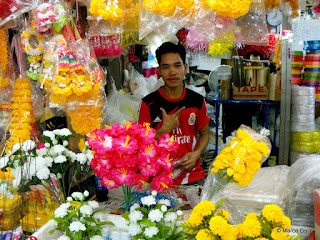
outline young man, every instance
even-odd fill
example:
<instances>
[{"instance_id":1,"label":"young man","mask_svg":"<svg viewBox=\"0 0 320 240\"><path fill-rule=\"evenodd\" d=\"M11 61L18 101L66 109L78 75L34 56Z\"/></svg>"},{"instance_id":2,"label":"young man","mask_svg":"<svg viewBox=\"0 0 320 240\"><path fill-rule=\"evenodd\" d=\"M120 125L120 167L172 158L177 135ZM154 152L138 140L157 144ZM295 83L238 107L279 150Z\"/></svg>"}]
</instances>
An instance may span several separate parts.
<instances>
[{"instance_id":1,"label":"young man","mask_svg":"<svg viewBox=\"0 0 320 240\"><path fill-rule=\"evenodd\" d=\"M156 52L156 56L159 64L158 70L160 75L165 83L161 88L143 98L140 107L139 123L149 122L151 126L157 130L156 136L160 136L165 133L169 133L170 135L174 135L175 140L179 143L179 147L176 153L171 157L176 161L183 161L180 165L183 169L183 171L178 178L174 179L174 184L186 184L194 182L200 182L199 180L204 179L205 175L204 169L200 167L200 156L208 144L209 139L208 124L210 119L207 115L205 102L202 96L191 90L185 88L183 82L184 76L187 70L187 64L185 63L186 51L182 45L176 45L170 42L166 42L159 47ZM201 138L197 139L198 130Z\"/></svg>"}]
</instances>

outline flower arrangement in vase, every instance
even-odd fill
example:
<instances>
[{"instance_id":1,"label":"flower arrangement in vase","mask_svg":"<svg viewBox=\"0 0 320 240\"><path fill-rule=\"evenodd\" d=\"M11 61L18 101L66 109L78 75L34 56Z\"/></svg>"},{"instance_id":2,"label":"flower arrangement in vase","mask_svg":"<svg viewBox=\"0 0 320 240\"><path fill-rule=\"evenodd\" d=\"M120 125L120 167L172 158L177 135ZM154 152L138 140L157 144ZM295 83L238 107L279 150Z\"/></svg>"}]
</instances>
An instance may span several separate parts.
<instances>
[{"instance_id":1,"label":"flower arrangement in vase","mask_svg":"<svg viewBox=\"0 0 320 240\"><path fill-rule=\"evenodd\" d=\"M178 148L178 144L166 133L156 141L155 138L156 131L147 124L143 125L129 121L125 124L121 125L115 123L111 126L107 126L103 129L98 129L88 134L87 139L89 147L94 151L94 157L90 163L97 176L101 178L101 184L105 186L109 189L116 188L122 186L125 198L126 209L127 211L133 198L132 191L136 189L140 190L142 186L150 182L150 188L162 192L173 184L172 177L172 168L173 164L169 154Z\"/></svg>"},{"instance_id":2,"label":"flower arrangement in vase","mask_svg":"<svg viewBox=\"0 0 320 240\"><path fill-rule=\"evenodd\" d=\"M68 150L68 139L72 137L70 130L66 128L64 129L58 129L51 131L44 131L43 133L45 144L37 144L31 140L28 140L23 143L18 143L14 145L8 154L0 158L0 164L1 170L5 172L10 168L14 179L6 184L19 192L26 192L31 191L30 186L35 185L42 185L51 190L51 193L60 204L64 202L67 196L69 196L71 185L75 180L75 176L86 164L89 168L89 163L93 156L88 147L84 149L82 153L78 153ZM74 175L69 181L65 181L71 167L73 167Z\"/></svg>"}]
</instances>

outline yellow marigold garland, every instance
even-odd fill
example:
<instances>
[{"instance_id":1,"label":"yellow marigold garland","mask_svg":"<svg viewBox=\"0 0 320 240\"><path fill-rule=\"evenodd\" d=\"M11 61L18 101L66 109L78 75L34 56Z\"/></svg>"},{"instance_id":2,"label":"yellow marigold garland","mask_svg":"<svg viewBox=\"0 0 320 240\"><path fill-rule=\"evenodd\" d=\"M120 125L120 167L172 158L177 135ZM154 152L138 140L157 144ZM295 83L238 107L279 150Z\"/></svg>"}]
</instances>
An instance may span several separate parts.
<instances>
[{"instance_id":1,"label":"yellow marigold garland","mask_svg":"<svg viewBox=\"0 0 320 240\"><path fill-rule=\"evenodd\" d=\"M143 7L147 10L153 14L157 14L162 15L166 17L170 17L174 15L178 1L176 0L160 0L156 1L152 0L144 0L143 3Z\"/></svg>"},{"instance_id":2,"label":"yellow marigold garland","mask_svg":"<svg viewBox=\"0 0 320 240\"><path fill-rule=\"evenodd\" d=\"M218 15L226 17L235 18L235 19L248 13L250 5L251 5L251 0L205 0L205 3L210 7L212 11L216 12Z\"/></svg>"},{"instance_id":3,"label":"yellow marigold garland","mask_svg":"<svg viewBox=\"0 0 320 240\"><path fill-rule=\"evenodd\" d=\"M128 17L128 13L131 17L138 16L138 13L139 5L136 1L130 0L122 0L114 4L113 3L112 1L102 0L91 0L90 6L89 10L91 14L97 17L101 17L105 20L110 22L110 23L115 25L121 23L121 22L125 22L130 20L130 17Z\"/></svg>"},{"instance_id":4,"label":"yellow marigold garland","mask_svg":"<svg viewBox=\"0 0 320 240\"><path fill-rule=\"evenodd\" d=\"M265 2L267 10L268 9L272 9L281 7L280 6L280 0L267 0Z\"/></svg>"},{"instance_id":5,"label":"yellow marigold garland","mask_svg":"<svg viewBox=\"0 0 320 240\"><path fill-rule=\"evenodd\" d=\"M8 52L7 39L7 35L5 31L6 30L0 30L0 51L1 55L0 57L1 65L1 69L2 77L0 77L0 88L3 87L3 88L8 86L10 81L8 77L6 77L6 73L8 62Z\"/></svg>"},{"instance_id":6,"label":"yellow marigold garland","mask_svg":"<svg viewBox=\"0 0 320 240\"><path fill-rule=\"evenodd\" d=\"M11 109L12 118L11 122L9 126L9 131L11 136L7 142L6 150L7 154L16 143L22 143L31 138L32 128L32 124L34 123L32 103L31 92L31 87L29 79L16 79L13 88L13 97L11 106L12 110Z\"/></svg>"}]
</instances>

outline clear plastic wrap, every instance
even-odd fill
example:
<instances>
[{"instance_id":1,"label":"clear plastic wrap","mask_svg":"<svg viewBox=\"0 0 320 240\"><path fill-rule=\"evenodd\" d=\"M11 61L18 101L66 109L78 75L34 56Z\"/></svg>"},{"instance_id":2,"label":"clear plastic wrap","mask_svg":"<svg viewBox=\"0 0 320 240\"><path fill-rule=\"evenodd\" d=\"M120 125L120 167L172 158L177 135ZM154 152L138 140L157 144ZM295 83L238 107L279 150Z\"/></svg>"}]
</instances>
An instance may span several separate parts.
<instances>
[{"instance_id":1,"label":"clear plastic wrap","mask_svg":"<svg viewBox=\"0 0 320 240\"><path fill-rule=\"evenodd\" d=\"M178 30L185 26L192 25L193 21L198 18L198 15L203 11L203 7L201 1L195 0L181 1L173 0L175 1L165 0L158 1L148 0L142 0L142 8L140 9L139 30L139 38L142 39L152 33L162 36L165 38L176 34Z\"/></svg>"},{"instance_id":2,"label":"clear plastic wrap","mask_svg":"<svg viewBox=\"0 0 320 240\"><path fill-rule=\"evenodd\" d=\"M89 38L90 42L93 47L95 54L98 58L109 58L116 57L120 56L123 52L122 46L121 46L119 37L117 35L113 35L105 36L97 35Z\"/></svg>"},{"instance_id":3,"label":"clear plastic wrap","mask_svg":"<svg viewBox=\"0 0 320 240\"><path fill-rule=\"evenodd\" d=\"M252 1L250 7L249 12L245 15L236 19L237 32L237 39L238 43L244 44L257 45L265 45L265 46L269 44L269 35L268 37L269 32L267 26L265 8L264 4L264 0L255 0L257 1Z\"/></svg>"},{"instance_id":4,"label":"clear plastic wrap","mask_svg":"<svg viewBox=\"0 0 320 240\"><path fill-rule=\"evenodd\" d=\"M291 121L291 131L296 132L312 132L316 130L315 115L315 91L313 87L309 87L293 85L292 88L292 98Z\"/></svg>"},{"instance_id":5,"label":"clear plastic wrap","mask_svg":"<svg viewBox=\"0 0 320 240\"><path fill-rule=\"evenodd\" d=\"M73 110L79 105L97 105L100 99L100 94L104 89L104 73L91 50L87 39L81 39L75 40L70 29L68 31L72 40L69 43L66 38L61 35L56 36L47 46L47 50L45 54L43 76L40 80L42 86L43 84L50 94L50 107L59 107L63 109ZM68 27L66 29L67 32Z\"/></svg>"},{"instance_id":6,"label":"clear plastic wrap","mask_svg":"<svg viewBox=\"0 0 320 240\"><path fill-rule=\"evenodd\" d=\"M118 91L116 87L114 81L112 84L112 88L109 93L108 91L107 101L106 112L107 124L119 123L119 124L123 122L124 120L127 121L131 120L136 121L137 121L138 113L139 106L141 101L141 96L136 96L130 95L126 93L123 91Z\"/></svg>"},{"instance_id":7,"label":"clear plastic wrap","mask_svg":"<svg viewBox=\"0 0 320 240\"><path fill-rule=\"evenodd\" d=\"M142 97L146 96L147 95L153 91L157 83L157 77L154 75L153 75L148 78L146 78L141 74L131 65L130 68L129 72L128 81L130 92L134 95L139 95Z\"/></svg>"},{"instance_id":8,"label":"clear plastic wrap","mask_svg":"<svg viewBox=\"0 0 320 240\"><path fill-rule=\"evenodd\" d=\"M230 182L238 184L240 186L247 186L252 180L262 164L269 156L271 149L271 144L269 138L256 132L249 127L242 124L237 131L235 137L232 138L230 142L217 156L211 166L210 173L206 178L201 197L201 200L209 200L226 186L226 184Z\"/></svg>"},{"instance_id":9,"label":"clear plastic wrap","mask_svg":"<svg viewBox=\"0 0 320 240\"><path fill-rule=\"evenodd\" d=\"M0 26L1 26L12 20L17 18L24 13L29 11L36 7L38 5L38 1L36 0L8 0L4 1L1 1L0 6L0 17L1 21L0 22Z\"/></svg>"},{"instance_id":10,"label":"clear plastic wrap","mask_svg":"<svg viewBox=\"0 0 320 240\"><path fill-rule=\"evenodd\" d=\"M241 187L235 184L230 183L211 200L212 202L216 202L225 197L226 199L223 204L225 210L227 210L230 214L230 222L235 225L241 223L245 215L251 212L254 212L260 214L265 205L270 204L276 204L283 209L286 209L287 187L287 178L289 170L289 166L277 166L271 167L261 168L254 177L251 183L245 187Z\"/></svg>"},{"instance_id":11,"label":"clear plastic wrap","mask_svg":"<svg viewBox=\"0 0 320 240\"><path fill-rule=\"evenodd\" d=\"M269 13L269 12L274 11L280 8L280 0L265 0L265 4L266 12Z\"/></svg>"},{"instance_id":12,"label":"clear plastic wrap","mask_svg":"<svg viewBox=\"0 0 320 240\"><path fill-rule=\"evenodd\" d=\"M290 217L293 225L314 227L314 210L313 189L320 187L320 177L319 173L320 169L320 155L309 155L300 157L290 168L288 176L288 189L290 193L287 199L287 207L288 217Z\"/></svg>"},{"instance_id":13,"label":"clear plastic wrap","mask_svg":"<svg viewBox=\"0 0 320 240\"><path fill-rule=\"evenodd\" d=\"M114 0L110 1L96 0L92 0L88 9L88 20L98 21L99 22L94 24L112 25L111 26L108 31L108 34L118 34L124 31L138 31L139 0Z\"/></svg>"}]
</instances>

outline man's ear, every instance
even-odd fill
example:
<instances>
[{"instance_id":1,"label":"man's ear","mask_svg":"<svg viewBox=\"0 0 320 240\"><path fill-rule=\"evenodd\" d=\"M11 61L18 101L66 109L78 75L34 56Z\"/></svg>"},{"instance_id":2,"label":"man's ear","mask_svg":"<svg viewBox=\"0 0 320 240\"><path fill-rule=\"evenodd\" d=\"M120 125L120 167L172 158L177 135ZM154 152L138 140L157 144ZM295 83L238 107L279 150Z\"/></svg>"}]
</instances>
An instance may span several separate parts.
<instances>
[{"instance_id":1,"label":"man's ear","mask_svg":"<svg viewBox=\"0 0 320 240\"><path fill-rule=\"evenodd\" d=\"M186 74L187 73L188 65L189 64L185 63L184 66L185 67L184 74Z\"/></svg>"},{"instance_id":2,"label":"man's ear","mask_svg":"<svg viewBox=\"0 0 320 240\"><path fill-rule=\"evenodd\" d=\"M161 74L160 65L157 69L159 76L161 76Z\"/></svg>"}]
</instances>

